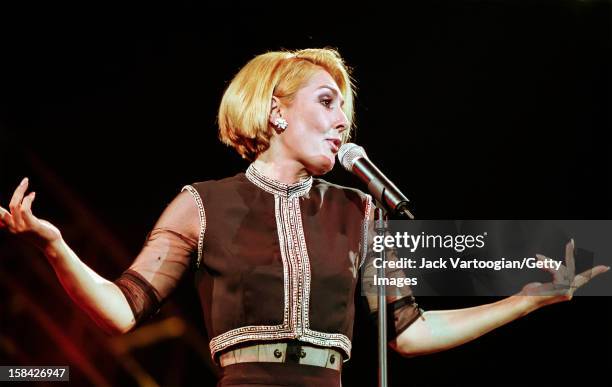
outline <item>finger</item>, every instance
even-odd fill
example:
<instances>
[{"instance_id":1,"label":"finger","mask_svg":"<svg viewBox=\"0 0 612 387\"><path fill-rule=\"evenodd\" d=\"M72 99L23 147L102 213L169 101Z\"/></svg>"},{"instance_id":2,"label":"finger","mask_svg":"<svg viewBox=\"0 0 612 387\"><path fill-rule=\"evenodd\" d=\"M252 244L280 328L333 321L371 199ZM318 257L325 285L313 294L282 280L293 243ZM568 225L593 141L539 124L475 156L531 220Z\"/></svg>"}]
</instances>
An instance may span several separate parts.
<instances>
[{"instance_id":1,"label":"finger","mask_svg":"<svg viewBox=\"0 0 612 387\"><path fill-rule=\"evenodd\" d=\"M23 199L23 198L28 186L28 177L24 178L16 189L13 195L9 205L10 210L13 217L14 223L15 226L22 224L21 214L20 213L19 208Z\"/></svg>"},{"instance_id":2,"label":"finger","mask_svg":"<svg viewBox=\"0 0 612 387\"><path fill-rule=\"evenodd\" d=\"M12 216L11 216L10 212L5 209L1 207L0 208L0 227L6 226L10 228L13 224Z\"/></svg>"},{"instance_id":3,"label":"finger","mask_svg":"<svg viewBox=\"0 0 612 387\"><path fill-rule=\"evenodd\" d=\"M13 221L13 226L17 228L18 228L24 225L23 218L21 210L21 202L20 204L16 206L17 207L11 209L11 214Z\"/></svg>"},{"instance_id":4,"label":"finger","mask_svg":"<svg viewBox=\"0 0 612 387\"><path fill-rule=\"evenodd\" d=\"M542 269L552 274L555 280L562 278L563 278L564 270L563 265L560 266L559 270L554 269L554 268L549 265L545 265ZM536 257L539 261L544 262L549 262L553 260L549 258L540 254L536 254Z\"/></svg>"},{"instance_id":5,"label":"finger","mask_svg":"<svg viewBox=\"0 0 612 387\"><path fill-rule=\"evenodd\" d=\"M28 185L28 179L26 176L21 182L14 192L9 205L9 210L10 208L11 212L20 205L23 199L23 197L27 189Z\"/></svg>"},{"instance_id":6,"label":"finger","mask_svg":"<svg viewBox=\"0 0 612 387\"><path fill-rule=\"evenodd\" d=\"M23 199L22 204L20 209L21 213L22 219L26 224L30 225L34 219L34 217L31 210L31 206L35 198L35 192L32 192L29 194Z\"/></svg>"},{"instance_id":7,"label":"finger","mask_svg":"<svg viewBox=\"0 0 612 387\"><path fill-rule=\"evenodd\" d=\"M599 265L595 267L587 270L577 275L572 283L575 288L579 288L588 282L593 278L600 274L607 272L610 268L609 266Z\"/></svg>"},{"instance_id":8,"label":"finger","mask_svg":"<svg viewBox=\"0 0 612 387\"><path fill-rule=\"evenodd\" d=\"M566 245L565 258L567 269L567 274L569 278L573 278L575 274L575 258L574 254L575 248L575 243L573 237L570 242Z\"/></svg>"},{"instance_id":9,"label":"finger","mask_svg":"<svg viewBox=\"0 0 612 387\"><path fill-rule=\"evenodd\" d=\"M569 288L573 278L567 278L567 270L565 266L561 264L558 269L555 269L551 262L556 262L549 258L539 254L536 254L537 259L546 264L541 268L547 271L553 275L552 285L558 288Z\"/></svg>"},{"instance_id":10,"label":"finger","mask_svg":"<svg viewBox=\"0 0 612 387\"><path fill-rule=\"evenodd\" d=\"M4 220L4 218L6 210L5 210L0 207L0 228L3 228L7 226Z\"/></svg>"}]
</instances>

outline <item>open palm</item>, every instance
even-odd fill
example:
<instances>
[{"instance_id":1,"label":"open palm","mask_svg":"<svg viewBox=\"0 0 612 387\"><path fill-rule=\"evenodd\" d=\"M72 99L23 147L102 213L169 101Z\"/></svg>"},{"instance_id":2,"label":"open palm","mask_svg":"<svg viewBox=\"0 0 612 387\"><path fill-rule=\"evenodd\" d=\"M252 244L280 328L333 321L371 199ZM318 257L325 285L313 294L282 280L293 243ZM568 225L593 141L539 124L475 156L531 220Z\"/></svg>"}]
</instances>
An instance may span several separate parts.
<instances>
[{"instance_id":1,"label":"open palm","mask_svg":"<svg viewBox=\"0 0 612 387\"><path fill-rule=\"evenodd\" d=\"M565 255L565 265L561 264L558 270L545 265L544 269L552 274L553 278L552 282L545 283L535 282L525 285L519 295L533 296L538 298L538 302L542 304L551 304L559 302L571 300L575 291L579 288L587 283L593 278L609 270L609 266L599 265L575 275L575 256L574 258L575 244L573 239L566 244ZM541 261L549 261L549 258L539 254L536 254L537 259Z\"/></svg>"},{"instance_id":2,"label":"open palm","mask_svg":"<svg viewBox=\"0 0 612 387\"><path fill-rule=\"evenodd\" d=\"M9 204L10 211L0 206L0 229L6 228L11 233L19 236L25 239L29 242L42 249L57 240L61 239L61 234L58 228L46 220L40 219L33 215L31 207L35 197L35 191L25 196L28 186L28 179L24 178L21 183L16 189Z\"/></svg>"}]
</instances>

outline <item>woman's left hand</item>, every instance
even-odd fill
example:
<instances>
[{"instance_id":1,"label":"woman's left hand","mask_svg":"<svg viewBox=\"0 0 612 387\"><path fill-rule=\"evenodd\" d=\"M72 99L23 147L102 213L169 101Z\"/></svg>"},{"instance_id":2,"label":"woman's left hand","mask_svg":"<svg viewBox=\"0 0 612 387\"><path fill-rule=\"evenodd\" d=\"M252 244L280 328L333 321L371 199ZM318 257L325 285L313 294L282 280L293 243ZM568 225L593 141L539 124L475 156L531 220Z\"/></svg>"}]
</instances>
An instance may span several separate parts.
<instances>
[{"instance_id":1,"label":"woman's left hand","mask_svg":"<svg viewBox=\"0 0 612 387\"><path fill-rule=\"evenodd\" d=\"M539 307L564 301L571 300L575 291L582 286L598 275L608 271L611 267L602 265L598 265L579 274L575 275L575 263L574 254L575 246L573 238L566 246L565 261L565 265L561 264L558 269L552 268L545 264L544 269L553 275L553 281L544 284L537 282L530 283L524 286L519 295L525 296L529 296L531 301ZM545 262L551 259L539 254L535 254L538 260Z\"/></svg>"}]
</instances>

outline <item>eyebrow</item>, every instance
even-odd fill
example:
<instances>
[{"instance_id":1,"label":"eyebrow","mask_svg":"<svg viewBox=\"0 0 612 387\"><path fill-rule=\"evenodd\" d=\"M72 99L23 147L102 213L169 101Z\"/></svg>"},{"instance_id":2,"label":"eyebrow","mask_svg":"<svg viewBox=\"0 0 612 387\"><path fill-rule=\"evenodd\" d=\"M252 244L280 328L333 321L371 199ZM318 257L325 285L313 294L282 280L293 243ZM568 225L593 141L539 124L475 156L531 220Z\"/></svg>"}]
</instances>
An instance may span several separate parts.
<instances>
[{"instance_id":1,"label":"eyebrow","mask_svg":"<svg viewBox=\"0 0 612 387\"><path fill-rule=\"evenodd\" d=\"M328 89L335 95L333 96L339 97L342 106L344 103L344 99L341 97L339 92L334 88L328 85L323 85L318 88L319 89Z\"/></svg>"}]
</instances>

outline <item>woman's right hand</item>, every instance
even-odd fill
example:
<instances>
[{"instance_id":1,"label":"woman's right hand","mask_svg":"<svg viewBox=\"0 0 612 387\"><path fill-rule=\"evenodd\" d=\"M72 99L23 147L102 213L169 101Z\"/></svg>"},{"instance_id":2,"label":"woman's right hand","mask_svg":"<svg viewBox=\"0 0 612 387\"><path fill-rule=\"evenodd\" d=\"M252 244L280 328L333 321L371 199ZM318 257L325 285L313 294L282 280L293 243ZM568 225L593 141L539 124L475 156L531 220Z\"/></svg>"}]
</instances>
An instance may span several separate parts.
<instances>
[{"instance_id":1,"label":"woman's right hand","mask_svg":"<svg viewBox=\"0 0 612 387\"><path fill-rule=\"evenodd\" d=\"M28 187L28 179L25 177L15 191L9 205L10 212L0 205L0 230L5 228L11 233L17 235L44 251L55 242L61 241L61 234L58 228L49 222L45 220L40 219L33 215L31 208L35 197L35 191L25 195Z\"/></svg>"}]
</instances>

